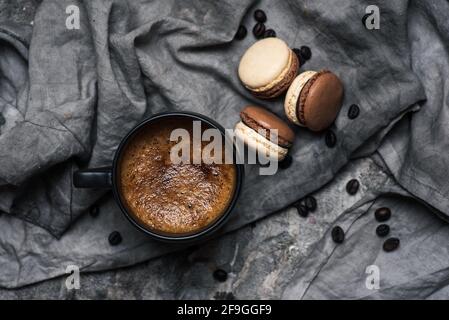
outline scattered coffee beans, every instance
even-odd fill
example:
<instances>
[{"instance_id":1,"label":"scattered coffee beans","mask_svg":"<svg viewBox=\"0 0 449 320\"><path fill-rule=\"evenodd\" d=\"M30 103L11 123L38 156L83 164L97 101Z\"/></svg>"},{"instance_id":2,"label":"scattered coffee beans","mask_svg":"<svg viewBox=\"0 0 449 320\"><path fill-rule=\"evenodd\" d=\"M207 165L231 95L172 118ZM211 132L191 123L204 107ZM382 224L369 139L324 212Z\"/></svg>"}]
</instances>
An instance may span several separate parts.
<instances>
[{"instance_id":1,"label":"scattered coffee beans","mask_svg":"<svg viewBox=\"0 0 449 320\"><path fill-rule=\"evenodd\" d=\"M308 60L311 58L312 54L311 49L309 47L305 46L301 46L300 50L301 56L303 59Z\"/></svg>"},{"instance_id":2,"label":"scattered coffee beans","mask_svg":"<svg viewBox=\"0 0 449 320\"><path fill-rule=\"evenodd\" d=\"M3 114L0 112L0 126L5 124L6 122L6 120Z\"/></svg>"},{"instance_id":3,"label":"scattered coffee beans","mask_svg":"<svg viewBox=\"0 0 449 320\"><path fill-rule=\"evenodd\" d=\"M91 217L96 218L99 214L100 211L99 206L95 205L92 205L89 209L89 213Z\"/></svg>"},{"instance_id":4,"label":"scattered coffee beans","mask_svg":"<svg viewBox=\"0 0 449 320\"><path fill-rule=\"evenodd\" d=\"M332 148L336 146L337 140L335 133L331 130L328 130L325 135L325 142L327 146L327 147Z\"/></svg>"},{"instance_id":5,"label":"scattered coffee beans","mask_svg":"<svg viewBox=\"0 0 449 320\"><path fill-rule=\"evenodd\" d=\"M276 37L276 32L272 29L267 29L264 34L264 38L275 37Z\"/></svg>"},{"instance_id":6,"label":"scattered coffee beans","mask_svg":"<svg viewBox=\"0 0 449 320\"><path fill-rule=\"evenodd\" d=\"M287 155L282 161L278 163L279 168L282 169L286 169L290 167L292 163L292 158L291 156L287 154Z\"/></svg>"},{"instance_id":7,"label":"scattered coffee beans","mask_svg":"<svg viewBox=\"0 0 449 320\"><path fill-rule=\"evenodd\" d=\"M312 196L306 196L304 200L305 205L308 210L308 211L313 212L315 211L317 207L317 203L315 198Z\"/></svg>"},{"instance_id":8,"label":"scattered coffee beans","mask_svg":"<svg viewBox=\"0 0 449 320\"><path fill-rule=\"evenodd\" d=\"M256 38L262 38L265 32L265 25L262 23L260 22L256 24L253 29L253 33Z\"/></svg>"},{"instance_id":9,"label":"scattered coffee beans","mask_svg":"<svg viewBox=\"0 0 449 320\"><path fill-rule=\"evenodd\" d=\"M352 104L349 109L348 112L348 118L352 120L358 117L360 112L360 109L358 105L354 104Z\"/></svg>"},{"instance_id":10,"label":"scattered coffee beans","mask_svg":"<svg viewBox=\"0 0 449 320\"><path fill-rule=\"evenodd\" d=\"M360 185L358 180L356 179L352 179L347 183L346 188L347 193L351 195L355 195L358 192L359 186Z\"/></svg>"},{"instance_id":11,"label":"scattered coffee beans","mask_svg":"<svg viewBox=\"0 0 449 320\"><path fill-rule=\"evenodd\" d=\"M400 240L397 238L390 238L386 240L383 245L383 250L387 252L390 252L395 250L399 247L400 243Z\"/></svg>"},{"instance_id":12,"label":"scattered coffee beans","mask_svg":"<svg viewBox=\"0 0 449 320\"><path fill-rule=\"evenodd\" d=\"M339 244L344 242L345 236L345 234L343 230L340 226L335 226L332 230L331 234L334 242Z\"/></svg>"},{"instance_id":13,"label":"scattered coffee beans","mask_svg":"<svg viewBox=\"0 0 449 320\"><path fill-rule=\"evenodd\" d=\"M122 242L122 238L121 234L117 231L112 231L114 232L111 232L108 238L110 245L115 246L121 243Z\"/></svg>"},{"instance_id":14,"label":"scattered coffee beans","mask_svg":"<svg viewBox=\"0 0 449 320\"><path fill-rule=\"evenodd\" d=\"M390 219L391 215L391 211L389 208L385 207L380 207L382 208L378 208L375 212L375 219L380 222L384 222Z\"/></svg>"},{"instance_id":15,"label":"scattered coffee beans","mask_svg":"<svg viewBox=\"0 0 449 320\"><path fill-rule=\"evenodd\" d=\"M302 217L307 217L309 212L306 206L300 202L299 202L294 205L295 206L297 210L299 215Z\"/></svg>"},{"instance_id":16,"label":"scattered coffee beans","mask_svg":"<svg viewBox=\"0 0 449 320\"><path fill-rule=\"evenodd\" d=\"M234 38L237 40L242 40L246 37L247 33L247 30L245 26L241 25L240 25L236 33Z\"/></svg>"},{"instance_id":17,"label":"scattered coffee beans","mask_svg":"<svg viewBox=\"0 0 449 320\"><path fill-rule=\"evenodd\" d=\"M227 272L221 269L218 269L213 272L213 276L216 280L220 282L224 282L226 281L228 276Z\"/></svg>"},{"instance_id":18,"label":"scattered coffee beans","mask_svg":"<svg viewBox=\"0 0 449 320\"><path fill-rule=\"evenodd\" d=\"M380 237L384 237L388 235L390 231L390 227L388 225L384 224L380 224L376 229L376 234Z\"/></svg>"},{"instance_id":19,"label":"scattered coffee beans","mask_svg":"<svg viewBox=\"0 0 449 320\"><path fill-rule=\"evenodd\" d=\"M266 22L267 18L267 17L264 11L259 9L256 9L254 13L254 17L257 22L261 22L262 23Z\"/></svg>"}]
</instances>

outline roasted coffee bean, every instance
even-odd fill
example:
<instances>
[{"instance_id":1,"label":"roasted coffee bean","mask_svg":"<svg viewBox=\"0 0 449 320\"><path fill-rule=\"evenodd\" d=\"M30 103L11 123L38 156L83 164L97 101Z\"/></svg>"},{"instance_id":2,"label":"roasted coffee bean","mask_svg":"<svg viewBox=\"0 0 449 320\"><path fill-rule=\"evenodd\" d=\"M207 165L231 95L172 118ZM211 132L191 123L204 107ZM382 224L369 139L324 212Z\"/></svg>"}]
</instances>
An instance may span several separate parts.
<instances>
[{"instance_id":1,"label":"roasted coffee bean","mask_svg":"<svg viewBox=\"0 0 449 320\"><path fill-rule=\"evenodd\" d=\"M291 50L295 53L298 58L300 58L301 57L301 53L299 48L294 48Z\"/></svg>"},{"instance_id":2,"label":"roasted coffee bean","mask_svg":"<svg viewBox=\"0 0 449 320\"><path fill-rule=\"evenodd\" d=\"M378 208L375 212L375 219L380 222L384 222L390 219L391 215L391 211L389 208L385 207L380 207L382 208Z\"/></svg>"},{"instance_id":3,"label":"roasted coffee bean","mask_svg":"<svg viewBox=\"0 0 449 320\"><path fill-rule=\"evenodd\" d=\"M285 158L280 162L278 164L279 168L282 169L286 169L290 167L292 163L292 158L291 156L287 154Z\"/></svg>"},{"instance_id":4,"label":"roasted coffee bean","mask_svg":"<svg viewBox=\"0 0 449 320\"><path fill-rule=\"evenodd\" d=\"M309 212L307 208L303 203L299 202L293 205L295 206L297 210L299 215L302 217L307 217Z\"/></svg>"},{"instance_id":5,"label":"roasted coffee bean","mask_svg":"<svg viewBox=\"0 0 449 320\"><path fill-rule=\"evenodd\" d=\"M337 140L335 133L331 130L328 130L325 135L325 141L326 145L330 148L334 148L336 146Z\"/></svg>"},{"instance_id":6,"label":"roasted coffee bean","mask_svg":"<svg viewBox=\"0 0 449 320\"><path fill-rule=\"evenodd\" d=\"M247 33L247 30L245 26L241 25L240 25L236 33L234 38L237 40L242 40L246 37Z\"/></svg>"},{"instance_id":7,"label":"roasted coffee bean","mask_svg":"<svg viewBox=\"0 0 449 320\"><path fill-rule=\"evenodd\" d=\"M303 57L305 60L309 60L311 58L312 54L311 49L307 46L301 46L300 51L302 59Z\"/></svg>"},{"instance_id":8,"label":"roasted coffee bean","mask_svg":"<svg viewBox=\"0 0 449 320\"><path fill-rule=\"evenodd\" d=\"M355 195L357 192L359 188L359 181L356 179L352 179L347 183L346 188L347 193L351 195Z\"/></svg>"},{"instance_id":9,"label":"roasted coffee bean","mask_svg":"<svg viewBox=\"0 0 449 320\"><path fill-rule=\"evenodd\" d=\"M3 114L0 112L0 126L5 124L6 122L6 120Z\"/></svg>"},{"instance_id":10,"label":"roasted coffee bean","mask_svg":"<svg viewBox=\"0 0 449 320\"><path fill-rule=\"evenodd\" d=\"M111 232L108 238L110 245L115 246L121 243L122 242L122 238L121 234L117 231L112 231L114 232Z\"/></svg>"},{"instance_id":11,"label":"roasted coffee bean","mask_svg":"<svg viewBox=\"0 0 449 320\"><path fill-rule=\"evenodd\" d=\"M340 226L335 226L332 230L331 234L334 242L339 244L344 242L345 236L345 234L343 230Z\"/></svg>"},{"instance_id":12,"label":"roasted coffee bean","mask_svg":"<svg viewBox=\"0 0 449 320\"><path fill-rule=\"evenodd\" d=\"M302 66L305 61L304 59L301 55L300 49L297 48L293 48L292 51L294 52L298 59L299 65L300 66Z\"/></svg>"},{"instance_id":13,"label":"roasted coffee bean","mask_svg":"<svg viewBox=\"0 0 449 320\"><path fill-rule=\"evenodd\" d=\"M256 38L262 38L265 32L265 25L262 23L260 22L256 24L253 29L253 33Z\"/></svg>"},{"instance_id":14,"label":"roasted coffee bean","mask_svg":"<svg viewBox=\"0 0 449 320\"><path fill-rule=\"evenodd\" d=\"M213 276L215 279L216 280L220 282L224 282L226 281L228 276L227 272L221 269L218 269L213 272Z\"/></svg>"},{"instance_id":15,"label":"roasted coffee bean","mask_svg":"<svg viewBox=\"0 0 449 320\"><path fill-rule=\"evenodd\" d=\"M99 206L95 205L92 205L89 209L89 215L94 218L95 218L99 215L100 211L100 210Z\"/></svg>"},{"instance_id":16,"label":"roasted coffee bean","mask_svg":"<svg viewBox=\"0 0 449 320\"><path fill-rule=\"evenodd\" d=\"M348 118L352 120L358 117L360 112L360 109L358 105L354 104L352 104L349 109L348 112Z\"/></svg>"},{"instance_id":17,"label":"roasted coffee bean","mask_svg":"<svg viewBox=\"0 0 449 320\"><path fill-rule=\"evenodd\" d=\"M264 11L260 9L256 9L254 13L254 17L257 22L261 22L262 23L266 22L267 18L267 17Z\"/></svg>"},{"instance_id":18,"label":"roasted coffee bean","mask_svg":"<svg viewBox=\"0 0 449 320\"><path fill-rule=\"evenodd\" d=\"M275 37L276 37L276 32L272 29L267 29L264 34L264 38Z\"/></svg>"},{"instance_id":19,"label":"roasted coffee bean","mask_svg":"<svg viewBox=\"0 0 449 320\"><path fill-rule=\"evenodd\" d=\"M315 211L317 207L317 203L315 198L312 196L306 196L304 200L304 203L308 210L308 211L313 212Z\"/></svg>"},{"instance_id":20,"label":"roasted coffee bean","mask_svg":"<svg viewBox=\"0 0 449 320\"><path fill-rule=\"evenodd\" d=\"M384 237L388 235L390 231L390 227L388 225L384 224L380 224L376 229L376 234L380 237Z\"/></svg>"},{"instance_id":21,"label":"roasted coffee bean","mask_svg":"<svg viewBox=\"0 0 449 320\"><path fill-rule=\"evenodd\" d=\"M383 250L387 252L390 252L395 250L399 247L400 243L400 240L397 238L390 238L386 240L383 245Z\"/></svg>"}]
</instances>

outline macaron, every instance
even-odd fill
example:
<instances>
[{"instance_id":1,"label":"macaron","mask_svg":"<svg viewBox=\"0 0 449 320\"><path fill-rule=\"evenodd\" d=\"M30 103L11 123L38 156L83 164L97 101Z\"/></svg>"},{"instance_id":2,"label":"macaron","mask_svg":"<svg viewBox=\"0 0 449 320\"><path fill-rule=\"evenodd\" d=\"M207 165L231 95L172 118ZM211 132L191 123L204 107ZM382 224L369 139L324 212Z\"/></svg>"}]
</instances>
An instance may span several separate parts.
<instances>
[{"instance_id":1,"label":"macaron","mask_svg":"<svg viewBox=\"0 0 449 320\"><path fill-rule=\"evenodd\" d=\"M284 104L284 109L289 120L298 125L306 127L313 131L322 131L331 125L337 116L342 104L344 92L344 87L342 81L333 73L327 70L317 71L307 71L302 73L295 78L287 92Z\"/></svg>"},{"instance_id":2,"label":"macaron","mask_svg":"<svg viewBox=\"0 0 449 320\"><path fill-rule=\"evenodd\" d=\"M286 91L298 73L299 61L296 55L282 39L269 37L258 41L248 48L242 57L238 69L238 75L243 85L258 98L267 99L274 98L280 95Z\"/></svg>"},{"instance_id":3,"label":"macaron","mask_svg":"<svg viewBox=\"0 0 449 320\"><path fill-rule=\"evenodd\" d=\"M250 148L260 153L258 154L268 155L272 159L283 160L287 154L294 141L295 135L293 131L288 125L288 124L271 112L263 108L255 106L246 106L240 113L241 121L236 124L235 131L236 137L242 140Z\"/></svg>"}]
</instances>

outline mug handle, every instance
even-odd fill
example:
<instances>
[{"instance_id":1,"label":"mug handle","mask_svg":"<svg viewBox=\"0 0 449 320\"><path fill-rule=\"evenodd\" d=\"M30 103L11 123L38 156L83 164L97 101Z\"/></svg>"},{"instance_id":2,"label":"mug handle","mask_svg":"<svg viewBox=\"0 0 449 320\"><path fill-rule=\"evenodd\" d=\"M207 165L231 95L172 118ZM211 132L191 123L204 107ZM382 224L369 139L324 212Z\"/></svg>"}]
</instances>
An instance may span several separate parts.
<instances>
[{"instance_id":1,"label":"mug handle","mask_svg":"<svg viewBox=\"0 0 449 320\"><path fill-rule=\"evenodd\" d=\"M112 167L103 167L101 168L86 169L75 171L73 174L73 183L76 188L112 188Z\"/></svg>"}]
</instances>

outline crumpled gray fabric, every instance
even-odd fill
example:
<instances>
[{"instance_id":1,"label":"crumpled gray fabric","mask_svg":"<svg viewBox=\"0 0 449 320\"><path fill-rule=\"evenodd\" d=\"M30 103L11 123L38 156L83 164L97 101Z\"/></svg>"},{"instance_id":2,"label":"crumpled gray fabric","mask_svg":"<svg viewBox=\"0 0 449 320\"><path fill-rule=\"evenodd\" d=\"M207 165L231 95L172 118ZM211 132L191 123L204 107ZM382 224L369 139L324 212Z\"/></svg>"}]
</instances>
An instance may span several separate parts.
<instances>
[{"instance_id":1,"label":"crumpled gray fabric","mask_svg":"<svg viewBox=\"0 0 449 320\"><path fill-rule=\"evenodd\" d=\"M408 121L425 131L429 121L443 125L444 117L427 116L423 121L414 121L421 111L400 121L409 111L416 111L419 102L424 110L429 103L422 104L427 94L432 93L435 107L444 112L445 90L434 89L445 84L431 75L423 80L428 49L420 49L426 42L418 43L410 36L426 25L428 32L419 34L420 39L435 40L435 35L446 30L442 14L446 1L437 1L435 5L421 6L406 0L378 4L381 8L381 29L373 31L366 30L360 20L369 1L282 1L222 1L218 3L207 1L103 1L43 1L36 12L33 27L4 22L0 23L1 60L0 110L7 122L0 128L0 209L13 217L17 217L42 227L64 242L64 233L88 208L104 194L103 190L85 191L72 188L71 174L78 168L109 165L119 141L134 125L147 116L160 111L175 110L196 111L211 117L229 129L238 121L238 111L248 103L266 106L284 118L282 100L260 101L251 96L240 84L236 74L239 57L255 39L249 34L244 41L232 41L239 24L245 24L250 30L253 23L251 14L256 5L265 9L269 16L268 24L291 46L310 45L314 56L301 70L329 68L341 77L345 85L344 105L333 128L337 136L337 146L331 150L325 146L324 136L296 127L297 138L292 151L293 165L273 176L259 176L255 166L247 167L244 190L227 230L234 229L287 206L304 195L325 185L351 157L372 152L398 120L399 128ZM444 209L429 200L430 194L414 189L418 184L407 180L402 168L408 166L431 177L428 185L444 192L444 152L436 160L430 151L439 150L441 140L414 136L414 150L423 151L422 145L431 140L434 147L425 154L407 153L411 127L407 127L397 140L393 132L379 150L386 164L404 187L422 200L430 203L444 213ZM69 263L76 243L67 242L60 252L68 253L43 260L29 255L48 245L48 239L35 242L31 250L18 255L20 243L32 238L26 231L21 239L11 236L11 226L2 224L2 261L10 267L0 274L2 286L14 287L61 274L61 264ZM98 249L114 252L107 264L94 258L89 264L101 268L131 264L176 249L148 240L149 246L156 249L134 256L132 251L116 252L104 245L88 247L91 253ZM65 7L77 3L81 12L81 30L68 30L65 26ZM83 242L105 243L105 223L88 224L93 233L86 232ZM345 116L352 103L360 105L362 112L357 120L350 120ZM109 194L104 200L111 219L121 219ZM409 16L414 12L428 17L412 21ZM401 159L395 159L391 150L385 149L388 142ZM419 167L423 163L436 169L431 171ZM40 229L24 227L34 234ZM105 259L103 250L96 255ZM11 219L13 224L22 224L16 219ZM442 80L445 69L440 67Z\"/></svg>"}]
</instances>

